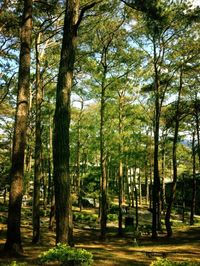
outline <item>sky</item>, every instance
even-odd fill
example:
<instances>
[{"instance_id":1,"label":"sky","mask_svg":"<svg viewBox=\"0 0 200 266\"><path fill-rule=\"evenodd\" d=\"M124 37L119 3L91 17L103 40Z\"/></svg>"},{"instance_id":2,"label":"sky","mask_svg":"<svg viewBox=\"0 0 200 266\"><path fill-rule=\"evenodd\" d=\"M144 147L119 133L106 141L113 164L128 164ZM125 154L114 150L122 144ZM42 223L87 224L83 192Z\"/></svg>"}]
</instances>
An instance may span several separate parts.
<instances>
[{"instance_id":1,"label":"sky","mask_svg":"<svg viewBox=\"0 0 200 266\"><path fill-rule=\"evenodd\" d=\"M200 0L193 0L192 2L192 0L190 1L194 4L192 5L199 5L200 7Z\"/></svg>"}]
</instances>

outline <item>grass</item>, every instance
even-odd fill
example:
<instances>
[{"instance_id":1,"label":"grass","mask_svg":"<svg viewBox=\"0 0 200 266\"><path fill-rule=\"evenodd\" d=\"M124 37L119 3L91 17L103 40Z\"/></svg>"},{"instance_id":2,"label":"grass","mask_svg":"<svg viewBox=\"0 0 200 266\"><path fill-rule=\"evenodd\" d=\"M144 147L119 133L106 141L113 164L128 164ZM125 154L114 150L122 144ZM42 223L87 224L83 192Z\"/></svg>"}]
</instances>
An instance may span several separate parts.
<instances>
[{"instance_id":1,"label":"grass","mask_svg":"<svg viewBox=\"0 0 200 266\"><path fill-rule=\"evenodd\" d=\"M151 215L145 208L140 209L139 230L140 234L136 236L135 233L130 230L124 233L124 237L119 237L117 234L117 222L114 215L108 225L108 230L107 239L103 241L99 239L99 226L97 214L97 210L91 209L86 209L81 213L77 214L74 229L75 246L89 251L93 254L94 266L107 265L123 266L139 265L143 266L148 265L158 257L166 257L171 260L176 261L192 261L200 264L200 227L199 229L200 219L197 215L195 219L198 223L194 226L190 226L186 223L179 222L176 215L173 216L174 220L173 224L174 236L170 239L165 238L165 232L160 234L156 241L152 241L149 230L151 222ZM25 257L16 260L20 263L27 263L28 266L38 265L38 256L43 252L55 246L55 232L48 230L48 217L43 216L41 226L41 239L39 244L35 245L31 245L32 232L30 207L24 207L22 217L22 238ZM0 222L0 248L2 249L5 242L6 232L6 224ZM0 265L9 265L12 261L11 259L4 257L2 252L0 260ZM2 214L5 218L5 213L0 213L2 217ZM137 245L135 245L135 238L137 241ZM188 218L186 215L186 221Z\"/></svg>"}]
</instances>

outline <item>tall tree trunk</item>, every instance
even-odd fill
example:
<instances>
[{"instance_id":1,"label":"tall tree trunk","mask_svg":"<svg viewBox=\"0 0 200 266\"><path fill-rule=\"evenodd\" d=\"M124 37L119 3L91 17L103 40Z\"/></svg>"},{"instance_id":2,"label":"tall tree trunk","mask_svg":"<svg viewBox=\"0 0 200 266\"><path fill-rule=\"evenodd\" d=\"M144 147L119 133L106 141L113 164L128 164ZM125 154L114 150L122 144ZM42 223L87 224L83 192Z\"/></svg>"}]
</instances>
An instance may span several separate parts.
<instances>
[{"instance_id":1,"label":"tall tree trunk","mask_svg":"<svg viewBox=\"0 0 200 266\"><path fill-rule=\"evenodd\" d=\"M149 183L148 172L148 168L147 159L145 159L145 192L146 190L145 195L145 202L147 206L149 202Z\"/></svg>"},{"instance_id":2,"label":"tall tree trunk","mask_svg":"<svg viewBox=\"0 0 200 266\"><path fill-rule=\"evenodd\" d=\"M35 40L36 60L36 108L35 135L35 160L34 177L34 181L33 202L33 211L32 215L33 215L32 219L33 223L33 231L32 242L34 243L38 243L40 238L40 184L42 176L42 171L41 158L42 150L41 129L41 116L42 94L42 89L40 77L40 61L39 56L38 45L40 41L40 35L42 34L38 33Z\"/></svg>"},{"instance_id":3,"label":"tall tree trunk","mask_svg":"<svg viewBox=\"0 0 200 266\"><path fill-rule=\"evenodd\" d=\"M136 217L135 226L135 230L137 230L138 229L139 221L138 205L138 194L137 187L135 184L134 188L134 192L135 196L134 194L135 198L135 219Z\"/></svg>"},{"instance_id":4,"label":"tall tree trunk","mask_svg":"<svg viewBox=\"0 0 200 266\"><path fill-rule=\"evenodd\" d=\"M53 192L52 175L52 120L50 115L49 120L49 136L48 153L48 189L47 204L50 204L51 202Z\"/></svg>"},{"instance_id":5,"label":"tall tree trunk","mask_svg":"<svg viewBox=\"0 0 200 266\"><path fill-rule=\"evenodd\" d=\"M75 29L78 19L79 5L79 1L70 0L66 1L66 5L64 25L64 29L60 62L57 86L56 101L56 107L54 119L54 132L53 151L54 173L55 200L56 210L56 243L68 243L69 245L73 245L73 232L72 217L71 194L71 184L69 160L70 156L69 136L70 120L70 97L73 84L73 76L75 59L76 41L76 37L77 33Z\"/></svg>"},{"instance_id":6,"label":"tall tree trunk","mask_svg":"<svg viewBox=\"0 0 200 266\"><path fill-rule=\"evenodd\" d=\"M152 238L156 238L157 236L157 230L159 227L160 204L160 182L159 167L159 163L158 159L159 155L159 138L160 118L160 113L161 109L160 102L160 87L158 74L157 63L156 46L154 42L154 58L155 84L155 107L154 128L154 175L152 193L153 199L152 197L153 202L153 206L152 225Z\"/></svg>"},{"instance_id":7,"label":"tall tree trunk","mask_svg":"<svg viewBox=\"0 0 200 266\"><path fill-rule=\"evenodd\" d=\"M162 156L162 191L161 195L162 193L161 198L162 205L161 208L163 212L166 203L165 190L165 147L164 138L163 136L162 152L161 150Z\"/></svg>"},{"instance_id":8,"label":"tall tree trunk","mask_svg":"<svg viewBox=\"0 0 200 266\"><path fill-rule=\"evenodd\" d=\"M139 204L141 207L142 203L142 189L141 174L139 170L138 177L138 184L139 194L138 192L139 196Z\"/></svg>"},{"instance_id":9,"label":"tall tree trunk","mask_svg":"<svg viewBox=\"0 0 200 266\"><path fill-rule=\"evenodd\" d=\"M123 115L122 113L123 107L123 91L118 93L119 99L119 122L118 126L119 140L119 174L118 181L119 187L118 202L119 206L118 221L118 234L121 235L122 235L123 231L122 233L122 210L123 192L123 171L122 154L123 138L122 134L123 128L122 122L123 123L122 119Z\"/></svg>"},{"instance_id":10,"label":"tall tree trunk","mask_svg":"<svg viewBox=\"0 0 200 266\"><path fill-rule=\"evenodd\" d=\"M24 0L24 7L21 28L21 34L20 38L21 43L19 67L18 86L17 106L16 111L14 133L13 139L12 162L11 170L10 175L10 184L9 205L8 214L7 233L7 237L4 249L10 253L19 253L23 252L21 240L20 223L21 225L21 210L22 200L23 186L24 164L24 156L26 141L27 124L28 116L29 95L30 75L30 60L31 44L32 22L32 0Z\"/></svg>"},{"instance_id":11,"label":"tall tree trunk","mask_svg":"<svg viewBox=\"0 0 200 266\"><path fill-rule=\"evenodd\" d=\"M149 193L149 209L152 209L153 207L152 200L153 202L153 194L152 196L153 188L153 161L152 150L151 148L152 146L150 142L150 148L149 161L150 165L149 172L150 179L149 182L150 180L149 185L150 188Z\"/></svg>"},{"instance_id":12,"label":"tall tree trunk","mask_svg":"<svg viewBox=\"0 0 200 266\"><path fill-rule=\"evenodd\" d=\"M79 14L80 0L66 0L66 4L64 24L64 28L60 61L58 77L56 97L56 108L54 118L53 154L54 174L55 199L56 211L56 242L64 243L68 243L69 245L73 245L73 228L72 217L71 194L71 183L69 159L70 159L69 133L70 123L70 101L71 91L73 84L73 78L75 58L77 35L78 28L82 20L85 11L93 7L97 3L96 1L84 6Z\"/></svg>"},{"instance_id":13,"label":"tall tree trunk","mask_svg":"<svg viewBox=\"0 0 200 266\"><path fill-rule=\"evenodd\" d=\"M171 212L175 196L177 180L177 149L178 135L180 119L179 115L180 105L181 96L182 88L182 73L182 69L181 67L180 74L180 82L178 95L175 117L175 126L174 130L173 147L172 161L173 163L173 178L172 185L170 193L170 198L169 196L168 204L165 217L165 223L167 232L167 236L170 237L172 236L172 231L170 219L171 215Z\"/></svg>"},{"instance_id":14,"label":"tall tree trunk","mask_svg":"<svg viewBox=\"0 0 200 266\"><path fill-rule=\"evenodd\" d=\"M193 134L192 150L193 164L193 178L192 195L192 201L190 219L190 224L193 225L194 223L194 217L196 205L196 197L197 189L196 172L196 164L195 141L195 131ZM200 141L199 124L199 104L197 96L197 92L195 95L194 112L196 124L197 142L197 151L199 163L200 166Z\"/></svg>"},{"instance_id":15,"label":"tall tree trunk","mask_svg":"<svg viewBox=\"0 0 200 266\"><path fill-rule=\"evenodd\" d=\"M101 109L100 114L101 118L100 131L100 156L101 176L101 195L100 214L101 234L102 239L104 239L106 235L107 217L107 178L106 163L105 144L105 90L104 85L102 85L101 98Z\"/></svg>"},{"instance_id":16,"label":"tall tree trunk","mask_svg":"<svg viewBox=\"0 0 200 266\"><path fill-rule=\"evenodd\" d=\"M192 189L192 201L191 205L190 220L190 225L193 225L194 223L194 218L196 203L196 188L197 190L196 185L196 161L195 144L195 132L193 132L192 145L192 152L193 168L193 172Z\"/></svg>"},{"instance_id":17,"label":"tall tree trunk","mask_svg":"<svg viewBox=\"0 0 200 266\"><path fill-rule=\"evenodd\" d=\"M76 190L78 198L78 205L80 209L81 212L82 208L82 201L81 196L82 198L81 188L81 184L80 167L80 149L81 145L80 138L80 125L82 117L83 107L83 100L81 100L81 109L79 115L77 126L77 141L76 158Z\"/></svg>"}]
</instances>

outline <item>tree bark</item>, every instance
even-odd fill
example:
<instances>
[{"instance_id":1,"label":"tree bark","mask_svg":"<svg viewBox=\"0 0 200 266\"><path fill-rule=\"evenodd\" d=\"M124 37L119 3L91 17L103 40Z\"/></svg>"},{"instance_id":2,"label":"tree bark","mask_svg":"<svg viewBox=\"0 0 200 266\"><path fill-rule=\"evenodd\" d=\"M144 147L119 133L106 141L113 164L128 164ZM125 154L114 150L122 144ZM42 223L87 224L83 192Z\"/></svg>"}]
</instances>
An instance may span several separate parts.
<instances>
[{"instance_id":1,"label":"tree bark","mask_svg":"<svg viewBox=\"0 0 200 266\"><path fill-rule=\"evenodd\" d=\"M182 88L182 73L182 69L181 67L180 74L180 82L178 95L175 117L175 126L174 130L173 147L172 161L173 163L173 180L170 195L168 202L168 204L165 217L165 223L168 237L171 237L173 232L172 231L170 219L171 215L171 212L175 196L177 180L177 149L178 135L180 119L179 113L180 109L180 104Z\"/></svg>"},{"instance_id":2,"label":"tree bark","mask_svg":"<svg viewBox=\"0 0 200 266\"><path fill-rule=\"evenodd\" d=\"M32 243L38 243L40 238L40 184L42 176L41 156L42 152L41 128L41 116L42 94L42 88L40 78L40 62L39 57L38 44L40 41L40 35L42 34L38 33L36 37L35 43L36 57L36 108L35 135L35 155L34 176L34 181L33 202L33 214L32 212L33 230Z\"/></svg>"},{"instance_id":3,"label":"tree bark","mask_svg":"<svg viewBox=\"0 0 200 266\"><path fill-rule=\"evenodd\" d=\"M30 60L31 44L32 22L32 0L24 0L24 7L21 28L21 34L20 39L21 43L20 54L19 70L18 83L18 91L16 112L15 119L14 134L13 139L12 162L10 176L10 184L9 205L8 214L7 233L7 237L4 249L11 254L21 253L23 250L21 240L20 223L21 225L21 210L22 200L23 186L24 164L24 157L26 141L26 136L27 128L29 97L30 73Z\"/></svg>"},{"instance_id":4,"label":"tree bark","mask_svg":"<svg viewBox=\"0 0 200 266\"><path fill-rule=\"evenodd\" d=\"M160 185L159 164L158 160L159 154L159 138L160 118L160 107L161 109L160 102L160 87L158 74L157 63L156 46L154 41L154 58L155 84L155 107L154 128L154 173L152 193L153 199L152 197L153 202L153 206L152 225L152 238L156 238L157 236L157 230L159 226L160 205Z\"/></svg>"},{"instance_id":5,"label":"tree bark","mask_svg":"<svg viewBox=\"0 0 200 266\"><path fill-rule=\"evenodd\" d=\"M73 244L73 231L72 218L71 195L71 184L69 160L70 156L69 136L70 120L70 97L73 84L73 76L75 59L76 43L77 34L76 29L76 24L78 20L79 4L78 0L70 0L66 2L66 6L64 24L64 31L63 35L61 55L57 85L56 102L56 107L54 119L54 132L53 151L54 173L55 199L56 211L56 243L67 243L72 246Z\"/></svg>"},{"instance_id":6,"label":"tree bark","mask_svg":"<svg viewBox=\"0 0 200 266\"><path fill-rule=\"evenodd\" d=\"M161 161L162 167L162 190L161 193L162 191L161 195L162 193L161 198L162 205L161 207L162 211L163 211L166 204L165 189L165 140L163 136L162 152L161 150L162 158L162 163Z\"/></svg>"},{"instance_id":7,"label":"tree bark","mask_svg":"<svg viewBox=\"0 0 200 266\"><path fill-rule=\"evenodd\" d=\"M107 216L107 178L106 163L105 144L105 139L104 141L105 136L103 135L105 135L104 130L105 132L104 126L105 128L105 90L104 85L102 85L101 98L101 109L100 113L101 117L100 132L100 156L101 176L101 195L100 214L101 233L101 237L103 240L106 236Z\"/></svg>"},{"instance_id":8,"label":"tree bark","mask_svg":"<svg viewBox=\"0 0 200 266\"><path fill-rule=\"evenodd\" d=\"M119 122L118 126L119 140L119 178L118 182L119 184L118 205L119 203L118 223L118 234L121 236L123 234L122 225L122 214L123 214L122 210L123 192L123 167L122 156L123 138L122 134L123 130L123 116L122 112L123 108L123 96L124 94L122 90L121 94L119 91Z\"/></svg>"},{"instance_id":9,"label":"tree bark","mask_svg":"<svg viewBox=\"0 0 200 266\"><path fill-rule=\"evenodd\" d=\"M80 149L81 145L80 138L80 129L83 109L83 99L81 102L81 109L79 115L77 126L77 141L76 158L76 188L78 199L78 205L80 209L80 212L82 209L82 201L81 184L80 167Z\"/></svg>"},{"instance_id":10,"label":"tree bark","mask_svg":"<svg viewBox=\"0 0 200 266\"><path fill-rule=\"evenodd\" d=\"M195 132L193 132L192 145L192 154L193 168L193 172L192 189L192 201L191 205L190 220L190 225L193 225L194 223L194 217L196 205L196 188L197 190L196 185L196 161L195 144Z\"/></svg>"},{"instance_id":11,"label":"tree bark","mask_svg":"<svg viewBox=\"0 0 200 266\"><path fill-rule=\"evenodd\" d=\"M51 202L52 197L53 193L52 171L52 120L50 115L49 117L49 136L48 153L48 189L47 204L50 204Z\"/></svg>"}]
</instances>

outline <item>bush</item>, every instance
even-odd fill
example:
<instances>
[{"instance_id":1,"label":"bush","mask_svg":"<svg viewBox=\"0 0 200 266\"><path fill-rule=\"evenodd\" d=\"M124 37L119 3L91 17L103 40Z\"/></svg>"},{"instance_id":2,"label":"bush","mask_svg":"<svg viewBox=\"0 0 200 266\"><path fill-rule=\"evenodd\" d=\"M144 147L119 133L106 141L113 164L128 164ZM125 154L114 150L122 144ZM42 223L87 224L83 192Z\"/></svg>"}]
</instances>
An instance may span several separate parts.
<instances>
[{"instance_id":1,"label":"bush","mask_svg":"<svg viewBox=\"0 0 200 266\"><path fill-rule=\"evenodd\" d=\"M95 222L98 220L98 215L94 214L87 214L75 212L74 214L73 212L73 220L79 222L84 222L88 221Z\"/></svg>"},{"instance_id":2,"label":"bush","mask_svg":"<svg viewBox=\"0 0 200 266\"><path fill-rule=\"evenodd\" d=\"M195 266L200 265L196 263L192 263L188 261L184 262L177 262L166 259L159 258L155 261L154 261L149 265L152 266Z\"/></svg>"},{"instance_id":3,"label":"bush","mask_svg":"<svg viewBox=\"0 0 200 266\"><path fill-rule=\"evenodd\" d=\"M93 260L92 259L92 254L84 249L71 248L65 244L63 244L59 243L55 248L50 249L39 256L39 259L41 263L45 263L55 261L61 262L63 265L67 265L67 263L71 262L71 264L84 266L88 266L92 265Z\"/></svg>"},{"instance_id":4,"label":"bush","mask_svg":"<svg viewBox=\"0 0 200 266\"><path fill-rule=\"evenodd\" d=\"M118 219L118 215L116 214L108 214L108 217L107 217L109 221L117 221Z\"/></svg>"}]
</instances>

